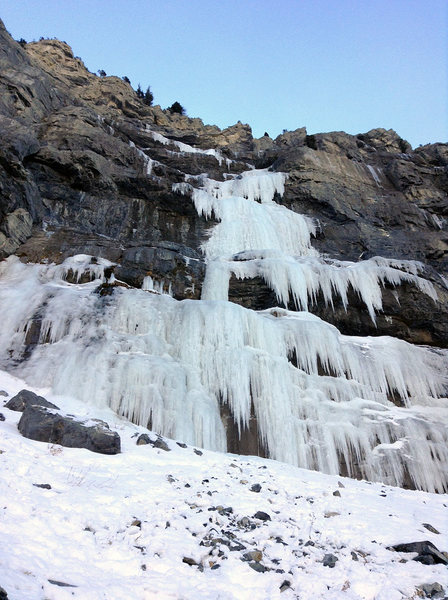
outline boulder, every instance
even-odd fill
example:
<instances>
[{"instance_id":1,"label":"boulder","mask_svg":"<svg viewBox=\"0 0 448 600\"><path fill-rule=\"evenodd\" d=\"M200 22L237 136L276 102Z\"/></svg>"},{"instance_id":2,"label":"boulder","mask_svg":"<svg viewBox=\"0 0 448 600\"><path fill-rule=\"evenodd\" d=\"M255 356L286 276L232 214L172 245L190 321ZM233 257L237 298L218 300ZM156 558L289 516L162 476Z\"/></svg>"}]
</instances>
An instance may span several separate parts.
<instances>
[{"instance_id":1,"label":"boulder","mask_svg":"<svg viewBox=\"0 0 448 600\"><path fill-rule=\"evenodd\" d=\"M48 401L43 397L39 396L33 392L29 390L23 389L16 395L9 400L5 405L5 407L11 410L15 411L22 412L28 407L33 405L50 408L58 410L60 408Z\"/></svg>"},{"instance_id":2,"label":"boulder","mask_svg":"<svg viewBox=\"0 0 448 600\"><path fill-rule=\"evenodd\" d=\"M444 564L448 565L448 558L440 551L436 547L436 546L429 541L422 541L420 542L415 542L399 544L393 546L389 549L399 552L414 552L418 554L413 560L427 564Z\"/></svg>"},{"instance_id":3,"label":"boulder","mask_svg":"<svg viewBox=\"0 0 448 600\"><path fill-rule=\"evenodd\" d=\"M43 406L29 405L25 409L18 425L18 429L24 437L35 440L75 448L84 448L97 453L112 455L120 452L120 438L117 433L111 431L105 422L98 420L83 422L71 416L64 416Z\"/></svg>"}]
</instances>

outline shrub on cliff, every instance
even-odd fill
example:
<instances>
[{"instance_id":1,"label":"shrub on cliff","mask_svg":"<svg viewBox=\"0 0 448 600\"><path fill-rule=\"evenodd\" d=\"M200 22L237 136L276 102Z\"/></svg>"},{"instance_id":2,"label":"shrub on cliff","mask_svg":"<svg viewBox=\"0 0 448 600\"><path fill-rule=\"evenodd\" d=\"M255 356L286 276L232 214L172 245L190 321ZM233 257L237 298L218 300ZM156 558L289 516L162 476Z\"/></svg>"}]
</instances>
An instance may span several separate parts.
<instances>
[{"instance_id":1,"label":"shrub on cliff","mask_svg":"<svg viewBox=\"0 0 448 600\"><path fill-rule=\"evenodd\" d=\"M172 113L177 113L175 114L185 115L186 113L185 109L180 103L176 101L167 109Z\"/></svg>"},{"instance_id":2,"label":"shrub on cliff","mask_svg":"<svg viewBox=\"0 0 448 600\"><path fill-rule=\"evenodd\" d=\"M151 106L154 98L149 86L148 87L145 93L144 94L143 101L147 106Z\"/></svg>"}]
</instances>

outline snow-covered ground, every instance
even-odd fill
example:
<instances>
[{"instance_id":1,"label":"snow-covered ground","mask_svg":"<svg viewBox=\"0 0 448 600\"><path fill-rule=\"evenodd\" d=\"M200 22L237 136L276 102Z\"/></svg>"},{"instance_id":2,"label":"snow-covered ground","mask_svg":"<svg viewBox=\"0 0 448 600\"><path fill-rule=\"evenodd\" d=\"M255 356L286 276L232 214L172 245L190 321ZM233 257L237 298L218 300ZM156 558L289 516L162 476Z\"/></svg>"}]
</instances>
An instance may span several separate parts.
<instances>
[{"instance_id":1,"label":"snow-covered ground","mask_svg":"<svg viewBox=\"0 0 448 600\"><path fill-rule=\"evenodd\" d=\"M429 540L441 550L448 550L448 497L326 475L259 458L216 453L166 441L172 451L136 445L136 436L146 430L117 417L112 411L99 409L68 397L52 396L45 390L34 390L71 414L105 420L121 436L122 454L110 456L28 440L22 437L16 427L21 414L4 408L4 403L27 384L5 373L0 373L0 388L9 395L0 397L0 411L6 419L0 422L0 583L11 600L140 600L152 599L217 600L331 599L394 600L417 598L417 586L437 582L448 585L445 565L424 565L411 559L416 555L393 552L386 548L396 543ZM322 564L327 553L337 558L334 568ZM269 515L270 521L254 517L258 510ZM423 524L429 524L441 533L431 533ZM50 490L34 484L50 484Z\"/></svg>"}]
</instances>

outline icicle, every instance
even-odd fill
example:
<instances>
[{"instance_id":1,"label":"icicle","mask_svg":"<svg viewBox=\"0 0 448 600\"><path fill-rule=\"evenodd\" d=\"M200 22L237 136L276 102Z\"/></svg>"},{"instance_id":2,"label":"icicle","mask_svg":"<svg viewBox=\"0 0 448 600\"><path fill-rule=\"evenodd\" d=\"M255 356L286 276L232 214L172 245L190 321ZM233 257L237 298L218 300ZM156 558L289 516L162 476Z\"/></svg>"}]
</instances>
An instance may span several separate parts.
<instances>
[{"instance_id":1,"label":"icicle","mask_svg":"<svg viewBox=\"0 0 448 600\"><path fill-rule=\"evenodd\" d=\"M322 292L326 305L333 305L333 298L338 295L346 309L348 302L348 290L350 285L365 304L371 318L375 323L375 312L382 310L382 286L386 283L397 286L404 282L411 283L436 302L437 298L436 291L430 282L418 276L421 265L414 261L397 261L377 257L357 263L333 260L316 257L293 257L274 250L258 252L241 252L233 256L233 260L217 259L209 262L202 298L228 300L228 284L231 273L239 279L249 279L260 276L275 293L278 302L286 306L291 299L300 310L308 310L309 301L315 301L318 291ZM221 274L219 286L215 276L209 276L209 271L214 273L218 269Z\"/></svg>"},{"instance_id":2,"label":"icicle","mask_svg":"<svg viewBox=\"0 0 448 600\"><path fill-rule=\"evenodd\" d=\"M147 291L152 291L161 294L167 294L172 296L172 286L170 281L166 282L164 278L159 281L155 281L151 276L145 276L142 283L142 290Z\"/></svg>"}]
</instances>

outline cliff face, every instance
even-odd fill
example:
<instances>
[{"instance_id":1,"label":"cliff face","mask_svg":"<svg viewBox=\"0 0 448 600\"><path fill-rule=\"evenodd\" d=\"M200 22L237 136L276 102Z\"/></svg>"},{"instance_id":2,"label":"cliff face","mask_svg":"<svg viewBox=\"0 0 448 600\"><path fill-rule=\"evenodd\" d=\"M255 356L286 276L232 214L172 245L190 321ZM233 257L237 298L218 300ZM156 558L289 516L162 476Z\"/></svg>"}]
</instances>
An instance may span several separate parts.
<instances>
[{"instance_id":1,"label":"cliff face","mask_svg":"<svg viewBox=\"0 0 448 600\"><path fill-rule=\"evenodd\" d=\"M15 253L23 263L60 263L72 255L87 254L114 262L114 278L127 285L141 289L145 277L177 299L200 299L207 265L202 250L216 221L198 214L191 197L207 177L221 183L248 170L248 165L286 174L284 193L275 195L276 203L311 218L315 224L312 246L333 259L358 263L375 256L424 262L424 277L433 283L438 296L437 303L409 282L396 287L386 284L382 291L382 309L374 323L359 295L349 285L347 306L337 297L330 306L320 291L311 297L309 310L348 335L390 335L412 343L448 347L448 296L443 277L448 275L448 238L445 221L448 210L448 144L433 144L414 150L392 130L377 129L355 136L339 132L309 136L304 128L272 138L253 139L250 127L240 123L222 130L193 119L144 105L127 83L116 77L98 77L89 72L66 43L47 39L22 47L12 39L0 24L0 260ZM276 295L257 274L244 278L230 277L229 300L246 308L265 309L278 305ZM242 441L227 405L222 408L222 417L227 424L229 450L263 452L253 415ZM287 308L297 310L296 302L286 301Z\"/></svg>"},{"instance_id":2,"label":"cliff face","mask_svg":"<svg viewBox=\"0 0 448 600\"><path fill-rule=\"evenodd\" d=\"M448 274L448 238L444 224L448 206L448 144L435 144L413 149L393 131L378 129L354 137L341 132L308 136L304 128L272 138L253 139L250 128L240 123L224 130L141 103L132 88L120 78L93 76L64 42L45 40L20 47L1 26L0 120L2 143L0 158L0 254L4 257L17 251L24 261L61 260L70 255L81 252L103 256L120 264L116 276L129 284L140 286L146 273L172 282L175 298L199 297L204 272L200 248L210 226L196 211L189 199L172 191L173 184L183 182L186 175L206 174L221 181L225 172L237 173L247 169L247 163L289 173L282 204L319 220L319 230L312 244L321 252L343 260L356 261L378 255L423 261L428 266L427 274L437 286L440 301L437 306L407 287L398 289L399 303L389 289L384 289L384 309L375 327L357 306L356 296L348 312L340 307L330 311L318 300L312 311L337 325L343 332L357 334L391 334L413 342L447 346L446 292L437 274ZM257 281L231 281L231 300L252 308L265 308L273 302L272 294ZM222 154L218 161L212 154L182 151L182 142L197 150L218 149ZM152 132L160 132L167 140L160 141ZM184 255L198 260L185 264Z\"/></svg>"}]
</instances>

